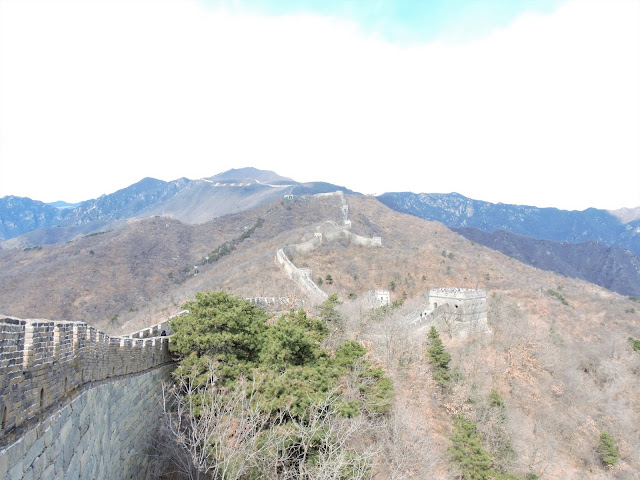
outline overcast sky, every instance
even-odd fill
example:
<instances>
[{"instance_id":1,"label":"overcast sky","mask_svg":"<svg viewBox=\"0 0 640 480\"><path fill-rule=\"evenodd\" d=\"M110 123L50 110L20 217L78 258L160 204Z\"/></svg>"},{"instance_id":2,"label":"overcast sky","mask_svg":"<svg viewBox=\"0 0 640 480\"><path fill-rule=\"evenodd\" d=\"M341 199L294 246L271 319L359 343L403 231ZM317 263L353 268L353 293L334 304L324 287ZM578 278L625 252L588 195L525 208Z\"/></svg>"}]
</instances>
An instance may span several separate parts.
<instances>
[{"instance_id":1,"label":"overcast sky","mask_svg":"<svg viewBox=\"0 0 640 480\"><path fill-rule=\"evenodd\" d=\"M253 166L301 181L328 181L365 193L399 191L436 193L456 192L479 200L567 209L640 207L640 0L474 0L283 1L125 0L0 0L0 196L15 195L46 201L80 201L115 191L148 176L165 180L208 177L232 168Z\"/></svg>"}]
</instances>

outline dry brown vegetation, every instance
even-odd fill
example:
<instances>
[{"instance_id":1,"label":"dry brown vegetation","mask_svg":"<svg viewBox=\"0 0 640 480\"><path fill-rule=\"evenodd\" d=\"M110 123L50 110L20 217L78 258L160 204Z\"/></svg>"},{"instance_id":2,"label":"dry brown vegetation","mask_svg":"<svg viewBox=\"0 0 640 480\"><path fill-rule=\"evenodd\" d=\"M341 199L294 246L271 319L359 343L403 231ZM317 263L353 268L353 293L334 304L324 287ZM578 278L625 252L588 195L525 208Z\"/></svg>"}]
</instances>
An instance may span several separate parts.
<instances>
[{"instance_id":1,"label":"dry brown vegetation","mask_svg":"<svg viewBox=\"0 0 640 480\"><path fill-rule=\"evenodd\" d=\"M516 455L498 460L506 470L523 476L531 471L543 479L636 479L640 468L640 355L631 350L628 337L640 338L640 304L594 285L535 269L455 234L441 224L393 212L371 197L347 196L353 233L383 237L383 247L375 249L353 246L339 240L293 259L295 265L313 268L314 278L332 275L333 285L321 285L329 293L337 293L342 301L343 330L335 334L357 339L371 348L371 360L383 366L393 380L397 396L384 437L392 440L385 443L375 478L457 478L446 457L453 415L462 412L477 423L491 452L508 441ZM62 246L22 251L0 250L0 311L13 316L84 320L115 333L147 326L175 313L196 291L224 289L241 296L306 296L274 262L277 247L309 239L322 220L341 221L340 203L337 197L287 203L279 201L202 225L189 226L161 217L134 222L120 230L81 239ZM400 326L403 316L424 302L431 287L487 288L491 334L477 334L465 340L441 336L458 369L457 379L446 393L435 387L424 352L425 331L409 331ZM406 298L404 305L382 319L372 320L364 293L371 288L393 289L392 299ZM236 238L260 217L265 223L228 255L192 274L195 262L226 241ZM610 432L622 457L614 468L602 466L595 451L601 431ZM505 403L505 419L498 421L486 406L490 390L497 391ZM374 321L378 324L374 335L370 327Z\"/></svg>"}]
</instances>

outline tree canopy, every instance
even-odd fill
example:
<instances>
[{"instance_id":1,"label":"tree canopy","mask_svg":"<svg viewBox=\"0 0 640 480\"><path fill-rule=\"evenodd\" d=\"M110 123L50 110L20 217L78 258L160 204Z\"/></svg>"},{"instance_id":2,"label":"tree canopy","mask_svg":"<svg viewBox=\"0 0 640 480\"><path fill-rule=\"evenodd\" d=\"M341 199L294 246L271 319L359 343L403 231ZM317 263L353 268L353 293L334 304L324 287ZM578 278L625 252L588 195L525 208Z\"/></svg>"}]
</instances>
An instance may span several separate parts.
<instances>
[{"instance_id":1,"label":"tree canopy","mask_svg":"<svg viewBox=\"0 0 640 480\"><path fill-rule=\"evenodd\" d=\"M329 393L338 390L342 380L349 376L359 387L358 398L349 398L349 405L358 409L349 409L349 416L365 411L370 414L384 414L390 407L393 396L392 385L381 369L372 367L364 358L367 350L356 342L348 341L332 352L321 346L329 331L327 325L334 321L335 306L340 304L334 296L325 308L333 313L320 320L308 317L304 310L290 312L269 323L267 313L244 299L231 296L225 292L202 292L183 306L190 312L171 320L171 327L174 333L170 347L179 363L174 376L195 376L197 385L204 385L213 372L219 385L229 387L242 377L261 377L260 393L262 405L272 411L286 409L302 419L310 406L324 400Z\"/></svg>"},{"instance_id":2,"label":"tree canopy","mask_svg":"<svg viewBox=\"0 0 640 480\"><path fill-rule=\"evenodd\" d=\"M366 349L355 341L347 341L331 351L323 347L331 323L335 320L337 296L325 305L327 318L311 319L304 310L292 311L273 321L264 311L245 300L222 292L205 292L196 294L196 298L183 306L190 312L170 321L173 334L170 348L179 364L174 373L176 384L172 389L173 407L165 405L167 429L172 433L178 451L186 455L187 462L195 472L210 472L213 478L262 478L265 469L294 473L296 478L312 480L325 470L334 470L335 475L326 478L369 478L369 457L349 447L347 439L360 430L354 426L358 422L364 426L370 419L384 414L390 409L393 398L393 386L380 368L375 368L365 359Z\"/></svg>"}]
</instances>

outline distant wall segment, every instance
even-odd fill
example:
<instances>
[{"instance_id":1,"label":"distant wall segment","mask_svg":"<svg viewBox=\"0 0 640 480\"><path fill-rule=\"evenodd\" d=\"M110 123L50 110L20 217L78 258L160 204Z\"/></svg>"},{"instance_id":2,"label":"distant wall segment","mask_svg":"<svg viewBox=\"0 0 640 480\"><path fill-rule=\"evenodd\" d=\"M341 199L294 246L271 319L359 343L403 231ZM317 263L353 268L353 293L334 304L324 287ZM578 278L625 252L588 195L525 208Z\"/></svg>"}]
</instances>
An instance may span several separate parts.
<instances>
[{"instance_id":1,"label":"distant wall segment","mask_svg":"<svg viewBox=\"0 0 640 480\"><path fill-rule=\"evenodd\" d=\"M284 268L285 272L305 290L311 294L315 299L321 301L328 298L327 294L320 289L313 281L310 277L310 273L308 269L299 269L292 263L284 252L284 247L277 250L276 258L277 262Z\"/></svg>"},{"instance_id":2,"label":"distant wall segment","mask_svg":"<svg viewBox=\"0 0 640 480\"><path fill-rule=\"evenodd\" d=\"M319 226L311 239L301 243L288 245L278 249L276 255L276 262L282 266L286 273L316 300L322 301L329 297L313 282L311 270L297 267L290 261L289 256L296 254L302 254L312 251L324 242L330 242L342 238L346 238L350 244L369 247L382 247L382 237L374 237L370 238L355 234L350 231L351 222L348 218L348 206L343 191L318 194L313 196L319 198L336 196L341 199L341 209L343 217L343 226L338 226L334 221L325 221Z\"/></svg>"}]
</instances>

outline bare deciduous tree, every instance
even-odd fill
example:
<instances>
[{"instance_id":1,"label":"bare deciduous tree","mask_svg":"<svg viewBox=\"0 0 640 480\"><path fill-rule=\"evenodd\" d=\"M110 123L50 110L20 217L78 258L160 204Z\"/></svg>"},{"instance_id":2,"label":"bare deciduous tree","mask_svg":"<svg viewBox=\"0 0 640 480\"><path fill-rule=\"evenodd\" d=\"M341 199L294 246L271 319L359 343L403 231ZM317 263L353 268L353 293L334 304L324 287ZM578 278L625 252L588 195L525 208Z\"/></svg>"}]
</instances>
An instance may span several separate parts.
<instances>
[{"instance_id":1,"label":"bare deciduous tree","mask_svg":"<svg viewBox=\"0 0 640 480\"><path fill-rule=\"evenodd\" d=\"M265 427L276 425L282 421L282 417L273 418L262 410L256 396L259 381L242 379L231 389L216 388L214 376L211 372L205 389L196 389L195 376L179 377L176 384L171 386L163 385L164 427L173 441L169 452L171 461L178 473L190 479L196 480L208 478L240 479L251 471L261 466L260 460L274 447L274 439L270 433L276 431Z\"/></svg>"},{"instance_id":2,"label":"bare deciduous tree","mask_svg":"<svg viewBox=\"0 0 640 480\"><path fill-rule=\"evenodd\" d=\"M297 418L287 408L275 414L267 412L260 403L259 392L261 384L258 379L241 379L230 389L220 388L215 385L215 376L211 373L205 388L197 389L193 377L179 377L175 385L163 387L164 413L163 434L163 449L171 464L176 475L192 480L211 479L239 480L244 478L337 480L345 477L357 480L371 477L371 468L376 450L368 440L374 426L364 414L354 418L345 418L338 415L339 395L331 391L320 404L312 405L306 418Z\"/></svg>"}]
</instances>

